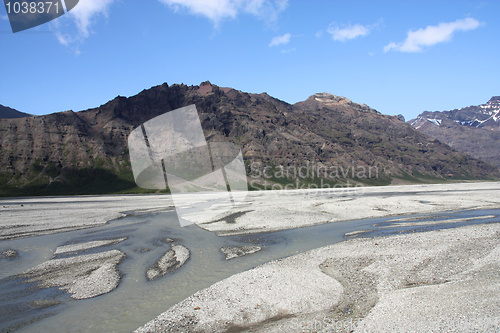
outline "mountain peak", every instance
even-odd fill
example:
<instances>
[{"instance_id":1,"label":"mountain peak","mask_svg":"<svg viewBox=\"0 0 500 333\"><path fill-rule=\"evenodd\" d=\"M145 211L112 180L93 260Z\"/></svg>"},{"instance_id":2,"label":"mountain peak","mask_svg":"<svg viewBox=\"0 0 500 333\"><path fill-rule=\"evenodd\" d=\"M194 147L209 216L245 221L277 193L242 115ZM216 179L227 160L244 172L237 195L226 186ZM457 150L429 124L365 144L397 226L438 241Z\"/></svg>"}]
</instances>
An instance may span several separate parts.
<instances>
[{"instance_id":1,"label":"mountain peak","mask_svg":"<svg viewBox=\"0 0 500 333\"><path fill-rule=\"evenodd\" d=\"M344 97L331 94L332 93L323 92L321 93L317 93L309 97L310 99L314 99L315 101L329 105L338 105L351 103L352 101Z\"/></svg>"},{"instance_id":2,"label":"mountain peak","mask_svg":"<svg viewBox=\"0 0 500 333\"><path fill-rule=\"evenodd\" d=\"M492 104L496 104L500 105L500 96L494 96L486 103L490 105Z\"/></svg>"},{"instance_id":3,"label":"mountain peak","mask_svg":"<svg viewBox=\"0 0 500 333\"><path fill-rule=\"evenodd\" d=\"M453 147L474 157L484 160L500 168L500 156L498 148L500 141L500 96L493 96L487 103L474 106L474 105L448 111L426 111L421 114L415 119L408 121L414 128L423 133L431 136Z\"/></svg>"},{"instance_id":4,"label":"mountain peak","mask_svg":"<svg viewBox=\"0 0 500 333\"><path fill-rule=\"evenodd\" d=\"M491 130L500 131L500 96L493 96L487 103L479 105L473 105L463 108L446 111L425 111L415 119L410 121L410 124L417 129L421 128L423 125L430 122L437 126L441 126L443 120L445 120L445 124L449 124L449 120L462 126L486 129Z\"/></svg>"},{"instance_id":5,"label":"mountain peak","mask_svg":"<svg viewBox=\"0 0 500 333\"><path fill-rule=\"evenodd\" d=\"M371 108L367 105L363 103L356 103L345 97L332 94L325 92L313 94L307 100L294 104L300 107L306 105L310 108L317 109L322 109L324 108L329 109L342 110L346 112L353 112L374 113L378 114L379 112Z\"/></svg>"}]
</instances>

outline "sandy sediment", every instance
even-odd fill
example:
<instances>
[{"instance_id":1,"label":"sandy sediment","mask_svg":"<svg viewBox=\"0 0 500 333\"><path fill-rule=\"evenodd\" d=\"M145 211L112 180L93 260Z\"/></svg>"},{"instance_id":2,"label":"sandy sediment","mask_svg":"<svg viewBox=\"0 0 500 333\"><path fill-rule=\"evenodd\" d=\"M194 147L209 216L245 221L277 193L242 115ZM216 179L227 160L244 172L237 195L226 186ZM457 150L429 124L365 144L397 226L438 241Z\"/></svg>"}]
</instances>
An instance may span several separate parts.
<instances>
[{"instance_id":1,"label":"sandy sediment","mask_svg":"<svg viewBox=\"0 0 500 333\"><path fill-rule=\"evenodd\" d=\"M175 305L156 319L136 332L192 332L196 331L205 332L217 331L235 325L252 322L260 322L272 318L279 318L293 314L314 312L337 303L341 294L342 286L335 280L330 278L318 270L311 271L303 270L297 270L293 265L287 266L275 267L263 265L256 269L235 275L212 286ZM294 294L296 297L284 298L285 294ZM317 285L310 285L309 280L317 281Z\"/></svg>"},{"instance_id":2,"label":"sandy sediment","mask_svg":"<svg viewBox=\"0 0 500 333\"><path fill-rule=\"evenodd\" d=\"M70 293L72 298L77 299L87 299L107 293L113 290L118 286L120 279L120 275L117 269L117 265L116 261L106 261L98 268L87 275L85 275L76 279L71 283L60 287L61 289L65 289Z\"/></svg>"},{"instance_id":3,"label":"sandy sediment","mask_svg":"<svg viewBox=\"0 0 500 333\"><path fill-rule=\"evenodd\" d=\"M438 224L443 225L455 223L459 223L471 221L475 221L485 219L495 218L497 215L482 215L484 216L479 216L463 218L444 219L440 219L433 221L412 222L404 222L411 220L411 218L404 218L385 221L388 222L392 222L390 226L380 226L381 229L386 228L393 227L414 226L429 225ZM403 222L405 223L397 223L399 222Z\"/></svg>"},{"instance_id":4,"label":"sandy sediment","mask_svg":"<svg viewBox=\"0 0 500 333\"><path fill-rule=\"evenodd\" d=\"M146 275L148 280L152 280L162 276L181 267L189 259L190 255L189 249L182 245L175 242L173 242L170 250L165 253L153 266L146 271Z\"/></svg>"},{"instance_id":5,"label":"sandy sediment","mask_svg":"<svg viewBox=\"0 0 500 333\"><path fill-rule=\"evenodd\" d=\"M220 204L215 200L201 211L183 216L187 220L194 223L207 230L216 232L221 235L238 234L280 230L339 221L404 214L440 212L447 210L458 210L500 207L500 182L480 182L478 183L466 183L347 188L302 190L248 192L246 199L235 206ZM138 214L164 211L173 208L171 197L167 195L126 195L121 196L98 196L0 199L0 240L66 231L96 226L123 216L125 212L133 211ZM216 198L218 196L199 194L180 194L181 201L187 206Z\"/></svg>"},{"instance_id":6,"label":"sandy sediment","mask_svg":"<svg viewBox=\"0 0 500 333\"><path fill-rule=\"evenodd\" d=\"M27 279L26 282L36 282L40 288L46 288L57 287L62 290L66 290L70 293L72 298L79 299L85 299L101 295L115 289L118 285L120 277L117 266L121 260L125 257L124 253L118 250L112 250L94 254L90 254L57 259L52 259L34 267L20 274L19 277Z\"/></svg>"},{"instance_id":7,"label":"sandy sediment","mask_svg":"<svg viewBox=\"0 0 500 333\"><path fill-rule=\"evenodd\" d=\"M353 239L265 264L251 270L230 277L196 293L168 310L135 332L174 332L181 331L220 332L245 330L251 332L367 332L426 332L435 331L472 332L499 332L500 326L500 224L487 224L427 232L367 239Z\"/></svg>"},{"instance_id":8,"label":"sandy sediment","mask_svg":"<svg viewBox=\"0 0 500 333\"><path fill-rule=\"evenodd\" d=\"M261 247L257 246L232 246L228 247L223 247L219 250L224 254L226 258L224 259L228 260L257 252L261 250Z\"/></svg>"},{"instance_id":9,"label":"sandy sediment","mask_svg":"<svg viewBox=\"0 0 500 333\"><path fill-rule=\"evenodd\" d=\"M0 198L0 240L61 232L85 228L93 227L124 216L126 211L149 212L162 211L172 207L172 201L168 195L116 195L114 196L85 196L63 197Z\"/></svg>"},{"instance_id":10,"label":"sandy sediment","mask_svg":"<svg viewBox=\"0 0 500 333\"><path fill-rule=\"evenodd\" d=\"M17 250L9 249L7 250L5 250L0 253L0 259L17 259L19 256L19 254Z\"/></svg>"},{"instance_id":11,"label":"sandy sediment","mask_svg":"<svg viewBox=\"0 0 500 333\"><path fill-rule=\"evenodd\" d=\"M128 238L125 237L116 239L106 240L90 241L90 242L70 244L62 246L57 247L54 254L59 254L73 252L81 251L95 248L100 247L112 245L119 243Z\"/></svg>"},{"instance_id":12,"label":"sandy sediment","mask_svg":"<svg viewBox=\"0 0 500 333\"><path fill-rule=\"evenodd\" d=\"M231 235L280 230L333 222L374 217L421 213L432 213L452 210L456 210L496 208L500 207L500 182L489 182L487 183L470 183L419 185L333 189L250 192L245 202L235 207L227 207L226 211L219 206L208 208L221 213L214 218L207 218L214 214L194 213L185 217L207 230L216 232L220 235Z\"/></svg>"},{"instance_id":13,"label":"sandy sediment","mask_svg":"<svg viewBox=\"0 0 500 333\"><path fill-rule=\"evenodd\" d=\"M468 331L477 326L480 331L499 331L500 287L500 226L492 224L424 233L369 239L354 239L269 263L219 282L179 303L143 327L137 332L190 331L237 331L274 332L307 330L314 331L403 331L407 332L440 331ZM250 192L246 201L231 207L215 204L201 212L184 217L206 229L224 235L271 231L353 219L420 213L431 213L454 210L500 208L500 183L487 183L399 186L327 190ZM4 199L0 200L0 240L91 227L121 216L127 211L158 212L172 206L167 195L140 196ZM113 244L123 239L113 239L79 244L66 244L56 250L57 254L74 255L66 258L54 258L19 275L43 288L56 287L70 292L73 298L89 298L111 291L118 285L120 277L117 265L126 255L118 250L75 256L80 251ZM189 249L172 242L172 248L147 271L147 278L153 279L181 266L189 259Z\"/></svg>"}]
</instances>

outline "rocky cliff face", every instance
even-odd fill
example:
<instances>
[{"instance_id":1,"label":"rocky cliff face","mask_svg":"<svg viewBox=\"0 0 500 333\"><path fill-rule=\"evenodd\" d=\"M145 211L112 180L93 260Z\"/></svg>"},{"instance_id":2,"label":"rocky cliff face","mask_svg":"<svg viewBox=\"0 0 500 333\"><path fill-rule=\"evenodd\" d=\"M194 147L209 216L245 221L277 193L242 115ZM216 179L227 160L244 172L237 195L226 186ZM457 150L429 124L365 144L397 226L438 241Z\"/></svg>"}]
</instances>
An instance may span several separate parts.
<instances>
[{"instance_id":1,"label":"rocky cliff face","mask_svg":"<svg viewBox=\"0 0 500 333\"><path fill-rule=\"evenodd\" d=\"M464 156L438 141L421 134L396 117L383 115L367 106L354 103L345 98L325 93L313 95L305 101L291 105L264 94L251 94L228 88L222 88L205 82L198 86L172 85L165 84L151 88L129 98L118 97L97 108L77 112L69 111L42 116L14 119L0 119L0 145L2 152L0 159L0 193L4 195L71 194L125 192L135 187L130 167L127 145L128 134L138 125L165 112L196 103L207 141L230 141L241 147L249 174L259 186L284 180L273 176L263 177L261 171L265 168L276 170L280 167L293 168L316 166L337 170L336 183L388 184L396 178L414 181L429 179L469 178L480 179L498 177L498 170L478 160ZM318 181L320 175L292 176L301 180L296 185ZM370 175L358 173L362 168L373 171Z\"/></svg>"},{"instance_id":2,"label":"rocky cliff face","mask_svg":"<svg viewBox=\"0 0 500 333\"><path fill-rule=\"evenodd\" d=\"M420 132L435 138L466 154L485 161L500 168L500 96L494 96L485 104L447 111L424 112L415 119L408 122Z\"/></svg>"}]
</instances>

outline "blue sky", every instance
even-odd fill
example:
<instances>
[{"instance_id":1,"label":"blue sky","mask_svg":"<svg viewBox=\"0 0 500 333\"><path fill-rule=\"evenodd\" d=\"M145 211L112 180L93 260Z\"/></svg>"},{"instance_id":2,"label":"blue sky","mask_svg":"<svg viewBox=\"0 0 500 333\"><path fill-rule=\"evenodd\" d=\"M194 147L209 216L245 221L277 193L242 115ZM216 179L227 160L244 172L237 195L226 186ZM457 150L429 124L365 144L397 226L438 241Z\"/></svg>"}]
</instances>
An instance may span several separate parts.
<instances>
[{"instance_id":1,"label":"blue sky","mask_svg":"<svg viewBox=\"0 0 500 333\"><path fill-rule=\"evenodd\" d=\"M66 15L38 27L12 34L4 6L0 7L0 57L2 77L0 81L0 103L31 114L44 114L72 109L76 111L98 106L119 95L130 96L163 82L196 85L206 80L218 85L255 93L265 92L289 103L298 102L317 92L330 92L370 106L385 114L402 114L409 120L425 110L444 110L485 103L492 95L500 95L500 67L498 63L500 23L500 1L367 1L235 0L80 0L79 4Z\"/></svg>"}]
</instances>

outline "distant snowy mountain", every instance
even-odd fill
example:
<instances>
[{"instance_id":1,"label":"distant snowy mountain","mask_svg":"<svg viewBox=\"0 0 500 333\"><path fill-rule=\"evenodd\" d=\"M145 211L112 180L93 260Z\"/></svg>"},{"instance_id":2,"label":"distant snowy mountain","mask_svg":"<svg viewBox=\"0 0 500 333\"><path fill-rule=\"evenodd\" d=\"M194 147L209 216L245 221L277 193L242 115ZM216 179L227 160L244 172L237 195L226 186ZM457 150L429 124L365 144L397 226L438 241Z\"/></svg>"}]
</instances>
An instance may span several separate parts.
<instances>
[{"instance_id":1,"label":"distant snowy mountain","mask_svg":"<svg viewBox=\"0 0 500 333\"><path fill-rule=\"evenodd\" d=\"M500 96L494 96L487 103L476 106L471 106L449 111L435 112L426 111L421 114L415 119L408 121L412 126L419 131L449 145L457 150L500 167Z\"/></svg>"},{"instance_id":2,"label":"distant snowy mountain","mask_svg":"<svg viewBox=\"0 0 500 333\"><path fill-rule=\"evenodd\" d=\"M464 126L500 131L500 96L493 96L487 103L476 106L471 106L449 111L426 111L421 114L415 119L411 120L410 123L414 128L419 129L423 126L429 126L426 124L432 124L438 126L442 125L443 120L450 120L460 125Z\"/></svg>"}]
</instances>

